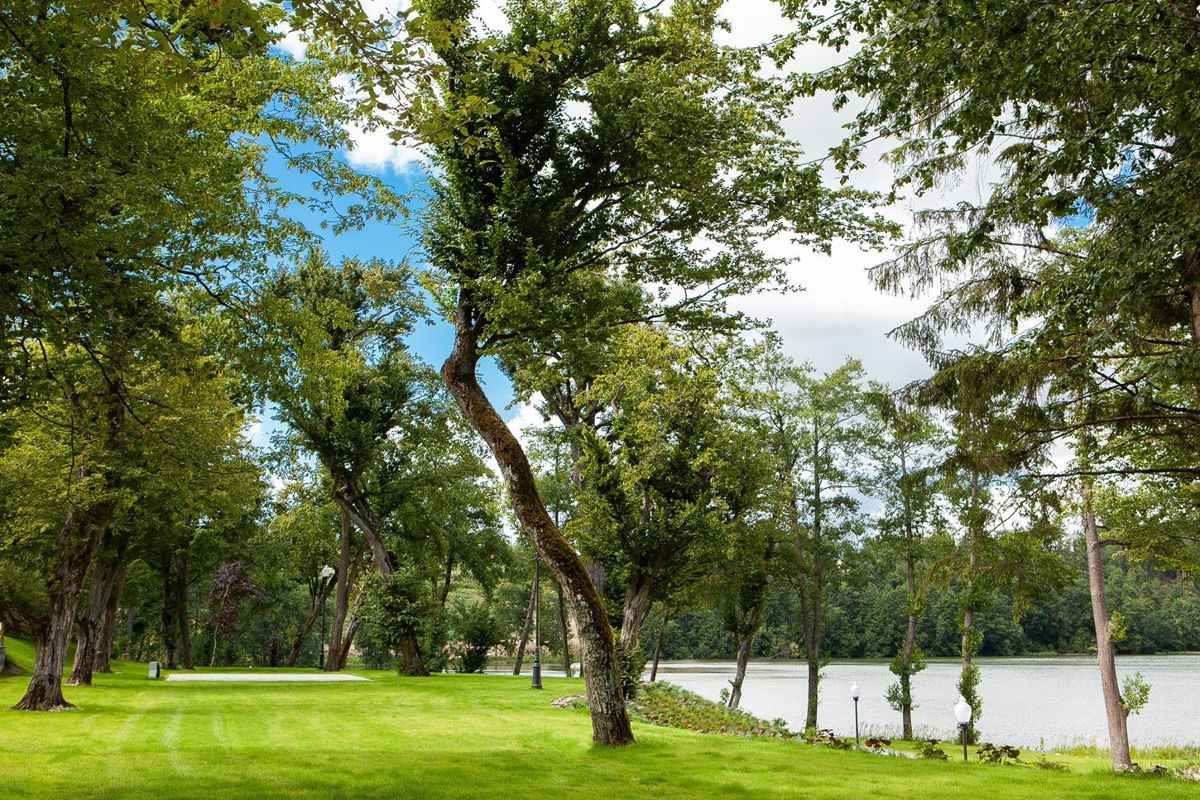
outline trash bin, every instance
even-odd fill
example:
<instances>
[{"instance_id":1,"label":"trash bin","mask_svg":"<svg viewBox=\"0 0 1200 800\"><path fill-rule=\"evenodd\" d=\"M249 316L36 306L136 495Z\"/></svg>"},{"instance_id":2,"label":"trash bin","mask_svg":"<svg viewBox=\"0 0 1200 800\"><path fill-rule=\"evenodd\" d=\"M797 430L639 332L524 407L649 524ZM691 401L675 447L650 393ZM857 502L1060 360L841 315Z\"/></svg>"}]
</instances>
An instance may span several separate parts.
<instances>
[{"instance_id":1,"label":"trash bin","mask_svg":"<svg viewBox=\"0 0 1200 800\"><path fill-rule=\"evenodd\" d=\"M149 662L149 679L156 680L160 678L160 665L158 661Z\"/></svg>"},{"instance_id":2,"label":"trash bin","mask_svg":"<svg viewBox=\"0 0 1200 800\"><path fill-rule=\"evenodd\" d=\"M0 673L2 673L5 667L6 663L6 649L4 644L0 643Z\"/></svg>"}]
</instances>

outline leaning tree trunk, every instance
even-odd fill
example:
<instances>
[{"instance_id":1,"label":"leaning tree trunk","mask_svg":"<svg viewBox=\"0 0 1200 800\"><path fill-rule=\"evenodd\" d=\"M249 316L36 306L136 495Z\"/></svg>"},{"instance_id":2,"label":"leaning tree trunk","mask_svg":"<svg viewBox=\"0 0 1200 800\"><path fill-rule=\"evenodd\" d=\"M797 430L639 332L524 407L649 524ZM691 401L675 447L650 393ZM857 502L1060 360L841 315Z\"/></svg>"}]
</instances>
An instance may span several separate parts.
<instances>
[{"instance_id":1,"label":"leaning tree trunk","mask_svg":"<svg viewBox=\"0 0 1200 800\"><path fill-rule=\"evenodd\" d=\"M513 672L513 676L520 676L525 653L532 627L538 588L536 580L531 590L527 607L527 613L518 644Z\"/></svg>"},{"instance_id":2,"label":"leaning tree trunk","mask_svg":"<svg viewBox=\"0 0 1200 800\"><path fill-rule=\"evenodd\" d=\"M284 664L285 669L295 667L303 649L304 644L323 607L334 587L334 583L325 579L318 579L316 593L311 595L312 599L309 610L298 631Z\"/></svg>"},{"instance_id":3,"label":"leaning tree trunk","mask_svg":"<svg viewBox=\"0 0 1200 800\"><path fill-rule=\"evenodd\" d=\"M1111 758L1115 771L1131 770L1132 764L1127 724L1127 714L1122 702L1115 663L1115 651L1108 608L1102 558L1103 545L1100 541L1093 508L1092 487L1085 478L1081 485L1082 517L1087 553L1088 575L1102 692L1107 720Z\"/></svg>"},{"instance_id":4,"label":"leaning tree trunk","mask_svg":"<svg viewBox=\"0 0 1200 800\"><path fill-rule=\"evenodd\" d=\"M118 567L114 578L101 628L100 640L93 664L94 672L105 674L111 673L111 656L120 604L126 573L125 563L121 563Z\"/></svg>"},{"instance_id":5,"label":"leaning tree trunk","mask_svg":"<svg viewBox=\"0 0 1200 800\"><path fill-rule=\"evenodd\" d=\"M757 632L757 624L749 626L749 632L741 635L739 639L735 677L731 682L731 691L728 703L729 709L738 709L742 695L742 687L745 678L753 641Z\"/></svg>"},{"instance_id":6,"label":"leaning tree trunk","mask_svg":"<svg viewBox=\"0 0 1200 800\"><path fill-rule=\"evenodd\" d=\"M25 694L13 708L19 710L45 711L71 708L62 693L63 671L77 607L87 573L100 537L100 528L87 520L84 514L73 508L67 511L67 516L56 538L56 551L49 588L48 610L41 624L32 631L36 652L32 676Z\"/></svg>"},{"instance_id":7,"label":"leaning tree trunk","mask_svg":"<svg viewBox=\"0 0 1200 800\"><path fill-rule=\"evenodd\" d=\"M602 600L580 557L550 518L540 497L529 461L519 442L496 411L479 384L476 373L478 358L478 333L469 296L464 292L460 297L456 315L454 348L441 369L443 379L467 418L488 444L502 472L514 511L522 526L556 580L563 586L579 627L581 655L595 742L604 745L624 745L634 741L621 686L612 632Z\"/></svg>"},{"instance_id":8,"label":"leaning tree trunk","mask_svg":"<svg viewBox=\"0 0 1200 800\"><path fill-rule=\"evenodd\" d=\"M354 477L335 465L330 465L329 469L334 487L333 496L338 506L364 535L366 543L372 554L372 558L381 577L386 580L391 579L394 573L394 566L384 544L381 534L381 524L364 492L359 488Z\"/></svg>"}]
</instances>

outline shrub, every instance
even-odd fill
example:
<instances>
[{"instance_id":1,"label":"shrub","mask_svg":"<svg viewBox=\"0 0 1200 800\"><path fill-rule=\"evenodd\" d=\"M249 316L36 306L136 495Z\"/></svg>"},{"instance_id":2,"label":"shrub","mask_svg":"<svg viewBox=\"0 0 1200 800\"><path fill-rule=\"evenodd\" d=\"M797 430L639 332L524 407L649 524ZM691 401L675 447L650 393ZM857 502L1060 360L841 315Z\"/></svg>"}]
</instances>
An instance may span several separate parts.
<instances>
[{"instance_id":1,"label":"shrub","mask_svg":"<svg viewBox=\"0 0 1200 800\"><path fill-rule=\"evenodd\" d=\"M1015 765L1025 763L1020 760L1020 750L1009 745L997 746L991 743L983 743L976 751L978 759L983 763Z\"/></svg>"},{"instance_id":2,"label":"shrub","mask_svg":"<svg viewBox=\"0 0 1200 800\"><path fill-rule=\"evenodd\" d=\"M940 740L936 739L918 741L918 754L922 759L941 760L947 760L948 756L945 751L939 747Z\"/></svg>"},{"instance_id":3,"label":"shrub","mask_svg":"<svg viewBox=\"0 0 1200 800\"><path fill-rule=\"evenodd\" d=\"M644 721L663 726L680 728L699 732L754 737L794 739L796 735L789 731L781 720L766 721L740 710L733 710L722 704L715 703L668 683L656 682L642 687L636 701L630 704L631 712Z\"/></svg>"},{"instance_id":4,"label":"shrub","mask_svg":"<svg viewBox=\"0 0 1200 800\"><path fill-rule=\"evenodd\" d=\"M470 604L460 600L455 603L452 613L452 627L457 644L456 664L459 672L471 673L483 672L487 663L489 650L504 641L505 631L503 626L485 602Z\"/></svg>"},{"instance_id":5,"label":"shrub","mask_svg":"<svg viewBox=\"0 0 1200 800\"><path fill-rule=\"evenodd\" d=\"M646 658L639 642L632 642L629 646L625 646L617 639L615 645L615 652L617 660L618 674L626 700L632 700L637 696L642 683L642 677L645 668Z\"/></svg>"}]
</instances>

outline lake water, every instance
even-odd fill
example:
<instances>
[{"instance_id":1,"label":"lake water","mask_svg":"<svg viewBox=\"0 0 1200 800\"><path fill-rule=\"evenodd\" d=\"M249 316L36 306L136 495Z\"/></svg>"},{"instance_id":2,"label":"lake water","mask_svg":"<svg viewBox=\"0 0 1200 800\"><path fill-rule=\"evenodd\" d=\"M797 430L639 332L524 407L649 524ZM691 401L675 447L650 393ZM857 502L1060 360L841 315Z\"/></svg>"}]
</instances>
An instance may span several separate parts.
<instances>
[{"instance_id":1,"label":"lake water","mask_svg":"<svg viewBox=\"0 0 1200 800\"><path fill-rule=\"evenodd\" d=\"M1080 657L977 659L982 675L983 714L979 728L984 741L1050 749L1072 745L1107 745L1107 731L1095 659ZM1118 657L1117 669L1121 676L1140 671L1152 687L1147 708L1129 719L1130 742L1140 746L1200 744L1200 655ZM826 665L820 689L819 726L852 736L854 731L854 708L849 689L856 681L861 688L859 711L861 731L892 736L899 732L900 716L887 705L884 692L894 680L885 663L847 662ZM798 662L752 661L743 688L742 709L766 719L783 718L794 731L804 728L807 678L805 664ZM945 739L954 738L955 724L952 708L957 699L958 662L932 662L913 679L915 734ZM734 662L662 662L658 677L715 701L734 674Z\"/></svg>"}]
</instances>

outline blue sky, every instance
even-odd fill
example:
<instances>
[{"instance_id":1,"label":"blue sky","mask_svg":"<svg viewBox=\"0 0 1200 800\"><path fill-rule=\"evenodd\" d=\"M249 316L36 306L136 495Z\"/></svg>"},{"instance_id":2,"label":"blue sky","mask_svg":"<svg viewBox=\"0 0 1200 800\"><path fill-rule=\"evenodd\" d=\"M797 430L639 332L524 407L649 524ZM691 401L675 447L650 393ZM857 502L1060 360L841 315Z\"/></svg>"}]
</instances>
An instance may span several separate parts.
<instances>
[{"instance_id":1,"label":"blue sky","mask_svg":"<svg viewBox=\"0 0 1200 800\"><path fill-rule=\"evenodd\" d=\"M293 215L323 237L324 247L334 261L353 256L364 260L374 258L400 261L406 258L419 260L420 254L410 232L397 224L372 222L362 229L335 236L331 230L321 230L322 216L305 210L293 211ZM439 367L450 351L453 339L453 328L442 319L432 319L426 324L420 325L408 339L409 350L434 367ZM419 165L409 163L400 168L387 164L363 170L382 180L397 194L404 195L420 190L426 177ZM516 415L517 409L508 409L513 399L511 383L492 361L486 360L480 365L480 377L490 397L506 420ZM282 157L274 155L268 160L268 173L286 190L309 194L313 191L311 176L287 170ZM266 429L277 427L264 420ZM362 164L350 164L362 170ZM341 154L341 160L347 161L346 154Z\"/></svg>"}]
</instances>

